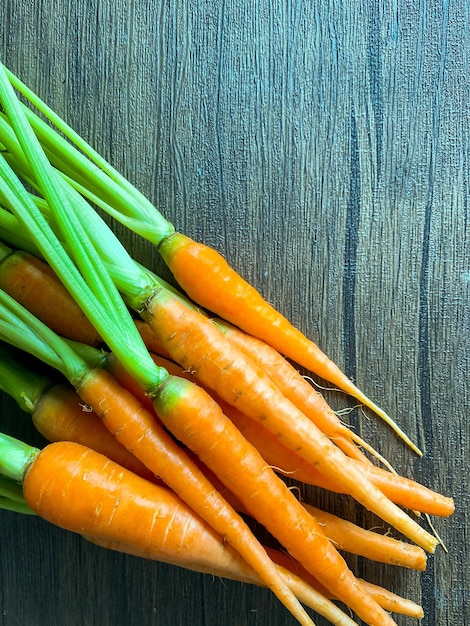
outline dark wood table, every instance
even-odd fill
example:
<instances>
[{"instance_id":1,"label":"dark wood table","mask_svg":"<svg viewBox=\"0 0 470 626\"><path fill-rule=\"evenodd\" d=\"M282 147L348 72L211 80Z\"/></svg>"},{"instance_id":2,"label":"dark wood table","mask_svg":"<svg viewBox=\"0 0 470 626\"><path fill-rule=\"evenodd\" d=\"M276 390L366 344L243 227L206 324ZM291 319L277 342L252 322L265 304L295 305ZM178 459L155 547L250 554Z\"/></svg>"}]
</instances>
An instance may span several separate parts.
<instances>
[{"instance_id":1,"label":"dark wood table","mask_svg":"<svg viewBox=\"0 0 470 626\"><path fill-rule=\"evenodd\" d=\"M469 10L465 1L436 2L242 2L59 0L52 2L3 0L0 8L2 60L47 101L157 205L178 229L219 249L239 271L329 354L367 394L382 405L426 452L419 459L370 413L354 410L346 419L402 473L455 498L457 509L453 518L432 520L449 551L438 549L423 575L348 557L357 574L422 603L426 613L422 625L470 624L468 525L470 273L469 234L470 91ZM158 626L192 624L196 626L286 626L294 623L268 591L106 551L37 519L0 510L0 625L5 626ZM370 528L380 523L349 500L303 488L303 496ZM2 396L1 429L35 443L44 443L12 401ZM164 271L152 247L117 226L117 232L136 258L158 271ZM350 399L325 391L335 409L354 405ZM411 624L413 620L397 618L398 625Z\"/></svg>"}]
</instances>

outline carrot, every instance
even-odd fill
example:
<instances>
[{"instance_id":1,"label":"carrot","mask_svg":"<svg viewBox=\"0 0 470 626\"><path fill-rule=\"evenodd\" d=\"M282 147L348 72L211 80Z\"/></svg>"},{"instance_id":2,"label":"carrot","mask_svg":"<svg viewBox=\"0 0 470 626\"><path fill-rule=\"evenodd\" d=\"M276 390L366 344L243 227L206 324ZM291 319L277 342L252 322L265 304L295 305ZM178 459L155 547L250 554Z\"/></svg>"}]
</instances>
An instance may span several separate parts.
<instances>
[{"instance_id":1,"label":"carrot","mask_svg":"<svg viewBox=\"0 0 470 626\"><path fill-rule=\"evenodd\" d=\"M173 359L186 369L190 370L204 385L213 390L225 401L236 406L244 414L263 423L274 435L282 438L285 444L315 466L320 472L339 485L362 504L426 550L434 552L437 540L386 498L366 477L358 465L352 465L349 460L326 436L287 399L259 367L234 347L218 328L209 320L186 306L161 289L147 304L142 316L160 338Z\"/></svg>"},{"instance_id":2,"label":"carrot","mask_svg":"<svg viewBox=\"0 0 470 626\"><path fill-rule=\"evenodd\" d=\"M231 268L224 258L215 250L180 233L176 232L164 239L159 245L159 251L180 286L192 300L248 333L260 339L300 365L341 389L372 410L390 425L399 436L420 455L422 454L418 448L390 417L353 384L351 380L310 340L262 297L260 293Z\"/></svg>"},{"instance_id":3,"label":"carrot","mask_svg":"<svg viewBox=\"0 0 470 626\"><path fill-rule=\"evenodd\" d=\"M27 446L18 446L19 442L1 434L0 443L2 451L1 466L9 454L20 454L20 462L14 460L6 470L22 482L24 498L31 510L47 521L61 528L81 535L97 545L142 557L168 563L196 571L260 585L264 583L230 546L174 494L168 489L149 482L87 447L71 442L59 442L50 444L41 450ZM279 566L275 566L278 573L303 601L335 624L349 626L354 623L335 606L293 573Z\"/></svg>"},{"instance_id":4,"label":"carrot","mask_svg":"<svg viewBox=\"0 0 470 626\"><path fill-rule=\"evenodd\" d=\"M184 379L170 376L155 394L154 404L157 414L171 432L197 454L200 458L237 497L250 513L312 574L321 575L323 584L368 623L379 625L394 623L368 595L358 590L355 578L343 559L329 541L316 520L309 514L284 483L274 473L257 451L242 437L237 429L222 412L218 404L208 396L204 390Z\"/></svg>"},{"instance_id":5,"label":"carrot","mask_svg":"<svg viewBox=\"0 0 470 626\"><path fill-rule=\"evenodd\" d=\"M424 551L420 548L377 533L365 530L332 514L328 514L308 504L303 503L304 507L313 515L322 527L325 534L333 543L337 549L363 556L370 559L423 571L426 566L426 556ZM142 391L133 384L115 357L110 353L106 361L108 370L114 375L119 382L125 386L140 399L150 400ZM242 505L239 498L223 490L224 485L220 484L217 477L212 473L208 476L211 481L237 511L243 513L248 513L247 509ZM174 375L183 373L180 367L162 357L155 356L156 361ZM232 419L232 415L240 413L223 402L222 407L226 415L237 425L237 420ZM255 428L258 423L246 418ZM270 433L265 431L264 434L277 441ZM185 373L189 380L193 378L190 374ZM207 468L203 468L204 472L207 476Z\"/></svg>"},{"instance_id":6,"label":"carrot","mask_svg":"<svg viewBox=\"0 0 470 626\"><path fill-rule=\"evenodd\" d=\"M0 288L26 307L37 317L61 335L91 345L98 345L100 341L99 335L62 284L50 266L40 259L26 252L20 251L12 251L8 254L5 246L1 245L0 250L4 252L0 264Z\"/></svg>"},{"instance_id":7,"label":"carrot","mask_svg":"<svg viewBox=\"0 0 470 626\"><path fill-rule=\"evenodd\" d=\"M319 472L317 468L293 451L286 447L282 441L260 423L248 417L233 406L214 396L225 413L249 442L254 445L266 461L277 471L301 482L339 493L346 493L343 488ZM410 479L384 470L370 463L358 465L358 469L362 471L373 484L381 490L384 495L394 503L414 511L437 516L450 516L455 508L453 499L442 495ZM150 404L150 400L137 384L126 374L114 355L110 354L107 360L107 366L120 382L138 396L141 401ZM172 374L185 377L189 380L197 380L191 372L186 370L166 358L153 354L154 360ZM145 341L162 352L166 351L147 324L142 324L142 335ZM359 460L352 460L353 464L358 464Z\"/></svg>"}]
</instances>

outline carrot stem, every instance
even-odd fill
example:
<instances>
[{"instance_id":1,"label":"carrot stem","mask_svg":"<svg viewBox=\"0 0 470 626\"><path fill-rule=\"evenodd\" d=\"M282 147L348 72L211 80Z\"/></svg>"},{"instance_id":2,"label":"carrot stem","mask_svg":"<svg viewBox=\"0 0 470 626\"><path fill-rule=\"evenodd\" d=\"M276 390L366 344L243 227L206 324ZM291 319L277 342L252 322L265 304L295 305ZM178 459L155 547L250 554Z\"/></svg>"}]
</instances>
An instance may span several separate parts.
<instances>
[{"instance_id":1,"label":"carrot stem","mask_svg":"<svg viewBox=\"0 0 470 626\"><path fill-rule=\"evenodd\" d=\"M0 192L6 200L10 209L19 217L46 258L75 298L100 334L133 372L137 379L144 377L148 385L150 375L154 377L154 385L160 384L166 377L166 373L156 367L150 358L113 281L86 234L63 186L57 183L58 177L45 155L27 120L5 72L4 66L0 64L0 98L33 173L53 213L55 219L59 220L62 233L74 255L74 261L78 263L81 273L77 268L39 210L31 200L21 183L2 155L0 159ZM86 275L87 281L82 277L81 272Z\"/></svg>"}]
</instances>

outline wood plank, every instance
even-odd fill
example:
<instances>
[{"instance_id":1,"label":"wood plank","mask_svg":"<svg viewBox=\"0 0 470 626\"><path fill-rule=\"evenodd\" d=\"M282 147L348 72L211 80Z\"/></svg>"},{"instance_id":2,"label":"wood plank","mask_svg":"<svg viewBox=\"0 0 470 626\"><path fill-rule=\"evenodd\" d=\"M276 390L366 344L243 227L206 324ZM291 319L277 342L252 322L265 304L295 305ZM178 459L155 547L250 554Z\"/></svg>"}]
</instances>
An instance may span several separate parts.
<instances>
[{"instance_id":1,"label":"wood plank","mask_svg":"<svg viewBox=\"0 0 470 626\"><path fill-rule=\"evenodd\" d=\"M426 454L419 460L371 415L354 409L347 419L401 472L455 498L458 506L452 520L433 520L449 551L439 550L422 575L350 558L359 574L424 604L424 626L469 622L468 484L469 430L467 419L470 336L469 299L469 57L468 7L463 0L450 3L367 2L197 2L192 0L152 3L57 0L53 3L5 0L0 8L3 36L0 46L2 60L61 114L160 208L178 229L219 249L246 278L321 346L375 400L393 415ZM122 624L267 625L294 624L268 592L101 550L44 523L2 511L0 515L0 625ZM303 495L372 528L378 520L349 501L305 488ZM43 442L8 398L2 396L2 429L38 444ZM151 246L117 226L116 231L137 259L170 277ZM335 409L351 406L351 399L325 392ZM397 617L399 626L412 621Z\"/></svg>"}]
</instances>

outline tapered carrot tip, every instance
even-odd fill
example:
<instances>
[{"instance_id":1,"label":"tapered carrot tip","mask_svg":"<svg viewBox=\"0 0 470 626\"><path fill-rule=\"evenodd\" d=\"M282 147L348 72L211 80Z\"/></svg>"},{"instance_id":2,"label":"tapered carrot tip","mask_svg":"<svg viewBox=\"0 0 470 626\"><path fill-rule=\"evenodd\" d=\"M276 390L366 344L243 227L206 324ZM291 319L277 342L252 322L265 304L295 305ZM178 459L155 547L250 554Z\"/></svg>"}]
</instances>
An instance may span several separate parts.
<instances>
[{"instance_id":1,"label":"tapered carrot tip","mask_svg":"<svg viewBox=\"0 0 470 626\"><path fill-rule=\"evenodd\" d=\"M362 392L354 384L320 349L317 345L296 328L279 312L267 302L257 290L232 269L223 257L215 250L180 233L176 232L163 240L158 250L180 286L192 300L253 336L262 340L280 353L358 400L384 420L406 444L410 446L419 456L423 454L392 418L388 415Z\"/></svg>"}]
</instances>

